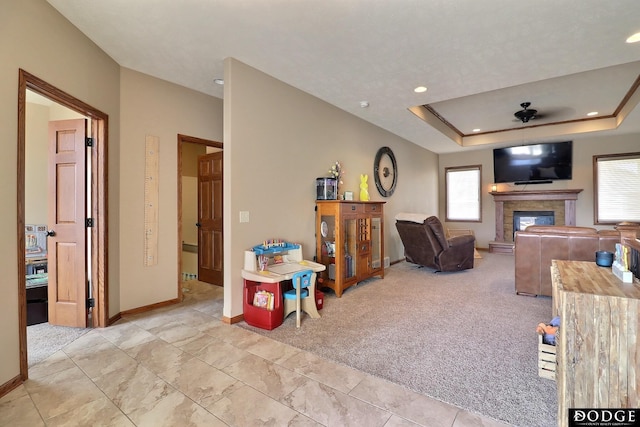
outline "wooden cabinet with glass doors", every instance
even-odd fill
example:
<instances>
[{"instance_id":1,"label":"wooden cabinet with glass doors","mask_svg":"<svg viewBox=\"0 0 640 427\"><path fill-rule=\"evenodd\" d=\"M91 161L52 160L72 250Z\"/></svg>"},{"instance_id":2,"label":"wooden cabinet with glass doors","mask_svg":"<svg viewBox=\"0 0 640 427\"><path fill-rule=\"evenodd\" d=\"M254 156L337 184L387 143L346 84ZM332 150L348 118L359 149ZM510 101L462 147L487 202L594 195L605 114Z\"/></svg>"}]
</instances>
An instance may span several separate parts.
<instances>
[{"instance_id":1,"label":"wooden cabinet with glass doors","mask_svg":"<svg viewBox=\"0 0 640 427\"><path fill-rule=\"evenodd\" d=\"M334 290L337 297L341 297L344 290L361 281L374 276L384 277L384 261L383 202L326 201L318 200L316 204L316 262L326 265L326 270L319 276L318 287L327 287Z\"/></svg>"}]
</instances>

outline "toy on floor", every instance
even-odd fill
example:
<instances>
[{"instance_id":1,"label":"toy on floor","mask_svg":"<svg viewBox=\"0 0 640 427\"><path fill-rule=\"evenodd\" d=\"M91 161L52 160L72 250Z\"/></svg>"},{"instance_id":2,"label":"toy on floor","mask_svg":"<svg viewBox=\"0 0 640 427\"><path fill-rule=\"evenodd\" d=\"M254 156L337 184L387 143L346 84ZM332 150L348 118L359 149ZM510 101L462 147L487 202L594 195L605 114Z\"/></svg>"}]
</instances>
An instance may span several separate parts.
<instances>
[{"instance_id":1,"label":"toy on floor","mask_svg":"<svg viewBox=\"0 0 640 427\"><path fill-rule=\"evenodd\" d=\"M549 324L539 323L536 328L537 333L543 336L543 341L545 344L556 345L556 336L560 323L560 318L557 316L553 318Z\"/></svg>"}]
</instances>

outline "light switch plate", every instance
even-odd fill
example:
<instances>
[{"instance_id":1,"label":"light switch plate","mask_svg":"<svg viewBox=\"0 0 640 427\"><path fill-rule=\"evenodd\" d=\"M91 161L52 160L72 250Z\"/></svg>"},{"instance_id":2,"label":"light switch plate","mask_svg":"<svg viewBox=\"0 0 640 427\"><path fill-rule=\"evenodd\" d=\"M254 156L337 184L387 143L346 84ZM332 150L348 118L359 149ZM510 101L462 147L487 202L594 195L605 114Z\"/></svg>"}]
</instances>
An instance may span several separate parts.
<instances>
[{"instance_id":1,"label":"light switch plate","mask_svg":"<svg viewBox=\"0 0 640 427\"><path fill-rule=\"evenodd\" d=\"M248 223L249 221L249 211L240 211L239 214L239 219L240 223Z\"/></svg>"}]
</instances>

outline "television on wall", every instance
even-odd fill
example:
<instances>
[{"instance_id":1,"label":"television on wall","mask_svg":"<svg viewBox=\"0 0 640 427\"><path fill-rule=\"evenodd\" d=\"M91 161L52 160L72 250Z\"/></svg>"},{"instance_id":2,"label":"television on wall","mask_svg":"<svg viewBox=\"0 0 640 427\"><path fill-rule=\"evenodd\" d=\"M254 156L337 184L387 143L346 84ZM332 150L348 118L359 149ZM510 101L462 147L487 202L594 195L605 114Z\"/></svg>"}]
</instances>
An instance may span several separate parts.
<instances>
[{"instance_id":1,"label":"television on wall","mask_svg":"<svg viewBox=\"0 0 640 427\"><path fill-rule=\"evenodd\" d=\"M532 184L541 183L549 183L556 180L572 180L572 141L565 141L525 145L493 149L494 167L494 183Z\"/></svg>"}]
</instances>

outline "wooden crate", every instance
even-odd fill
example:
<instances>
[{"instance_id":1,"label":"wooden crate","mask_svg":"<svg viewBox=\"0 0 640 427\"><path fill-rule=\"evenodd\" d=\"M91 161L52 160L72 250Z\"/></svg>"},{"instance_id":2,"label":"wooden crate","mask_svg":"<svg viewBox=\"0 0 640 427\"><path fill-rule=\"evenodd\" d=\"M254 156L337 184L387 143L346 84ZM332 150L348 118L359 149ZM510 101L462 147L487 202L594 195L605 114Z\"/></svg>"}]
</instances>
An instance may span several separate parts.
<instances>
[{"instance_id":1,"label":"wooden crate","mask_svg":"<svg viewBox=\"0 0 640 427\"><path fill-rule=\"evenodd\" d=\"M538 334L538 372L540 377L550 379L555 381L556 377L556 348L555 346L543 343L543 336Z\"/></svg>"}]
</instances>

